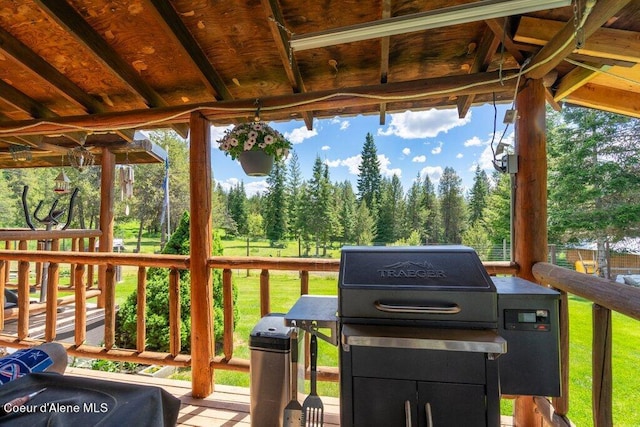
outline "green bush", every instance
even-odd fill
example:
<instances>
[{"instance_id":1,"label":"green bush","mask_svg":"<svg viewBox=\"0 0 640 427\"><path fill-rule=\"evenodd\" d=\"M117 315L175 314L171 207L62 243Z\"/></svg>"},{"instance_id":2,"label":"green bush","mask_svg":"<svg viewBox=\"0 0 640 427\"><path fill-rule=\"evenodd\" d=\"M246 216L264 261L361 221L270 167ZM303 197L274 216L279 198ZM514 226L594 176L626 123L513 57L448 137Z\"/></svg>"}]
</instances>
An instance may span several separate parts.
<instances>
[{"instance_id":1,"label":"green bush","mask_svg":"<svg viewBox=\"0 0 640 427\"><path fill-rule=\"evenodd\" d=\"M169 302L168 293L169 273L167 269L157 268L150 268L147 273L146 344L147 350L156 351L169 351ZM137 324L137 294L133 292L119 309L116 319L116 343L119 347L128 348L135 348L136 344ZM190 352L191 337L190 298L190 276L188 270L180 270L180 309L181 325L180 332L182 352ZM180 224L173 234L163 250L164 254L184 255L189 253L189 216L186 212L181 219ZM223 327L222 271L214 270L212 276L215 318L214 327L216 343L222 341ZM223 251L219 236L214 235L213 242L213 255L222 255ZM233 299L236 307L237 292L234 286ZM237 308L233 314L237 319Z\"/></svg>"}]
</instances>

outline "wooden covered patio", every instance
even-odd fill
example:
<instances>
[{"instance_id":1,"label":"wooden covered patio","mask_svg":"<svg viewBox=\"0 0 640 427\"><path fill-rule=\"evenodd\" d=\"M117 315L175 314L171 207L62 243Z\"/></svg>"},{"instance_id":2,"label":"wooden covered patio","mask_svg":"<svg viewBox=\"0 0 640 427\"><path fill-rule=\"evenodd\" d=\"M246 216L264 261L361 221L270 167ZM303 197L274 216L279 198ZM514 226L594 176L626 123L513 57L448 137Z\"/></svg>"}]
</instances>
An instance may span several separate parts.
<instances>
[{"instance_id":1,"label":"wooden covered patio","mask_svg":"<svg viewBox=\"0 0 640 427\"><path fill-rule=\"evenodd\" d=\"M513 102L518 170L514 175L514 257L509 264L485 264L490 274L511 274L564 291L562 320L563 396L550 401L543 397L515 397L515 425L567 425L569 388L567 292L594 301L593 377L594 425L612 425L611 309L640 320L640 291L602 279L584 276L547 264L547 161L545 141L545 105L558 109L566 102L640 118L640 2L636 0L534 1L523 0L441 1L400 0L301 2L286 0L207 2L187 0L28 0L20 2L0 0L0 168L56 166L71 149L93 152L102 171L99 230L54 230L42 235L0 231L6 249L0 251L0 296L2 300L10 261L18 264L18 289L23 291L16 310L17 333L0 333L0 346L23 347L40 342L29 337L29 264L49 262L45 341L56 340L57 305L66 302L57 296L59 264L72 265L76 314L74 343L65 345L70 355L86 357L192 367L191 396L205 401L215 390L214 372L218 369L249 371L249 361L233 358L231 288L233 268L260 269L261 314L269 313L269 270L300 271L300 294L308 293L309 272L338 270L338 260L211 257L211 224L212 146L210 126L246 122L258 115L265 121L302 120L310 130L317 118L375 113L383 124L391 112L454 107L463 118L475 104ZM191 235L189 256L113 254L115 166L128 154L139 153L141 162L161 160L162 154L137 140L135 131L170 127L189 140ZM167 354L145 350L146 270L151 266L170 270L171 351ZM136 349L115 349L115 267L121 265L138 267L138 341ZM211 269L223 270L225 305L224 355L214 355ZM180 352L178 270L191 270L191 354ZM93 295L105 312L104 346L85 345L86 322L84 302ZM53 251L26 251L28 240L50 239ZM25 148L32 153L33 163L16 160L12 153ZM72 251L59 251L61 238L73 240ZM337 380L337 370L322 370L321 379ZM89 278L96 269L97 287ZM98 237L99 252L91 252Z\"/></svg>"}]
</instances>

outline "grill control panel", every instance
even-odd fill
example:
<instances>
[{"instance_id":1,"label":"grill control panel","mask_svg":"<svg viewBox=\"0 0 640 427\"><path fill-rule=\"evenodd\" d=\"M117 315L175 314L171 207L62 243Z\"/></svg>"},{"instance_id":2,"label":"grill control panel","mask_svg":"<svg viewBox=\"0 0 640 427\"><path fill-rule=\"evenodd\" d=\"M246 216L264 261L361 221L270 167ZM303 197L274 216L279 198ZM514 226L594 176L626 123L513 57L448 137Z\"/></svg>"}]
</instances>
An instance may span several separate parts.
<instances>
[{"instance_id":1,"label":"grill control panel","mask_svg":"<svg viewBox=\"0 0 640 427\"><path fill-rule=\"evenodd\" d=\"M548 332L551 328L549 310L543 309L505 309L504 312L505 330L518 330Z\"/></svg>"}]
</instances>

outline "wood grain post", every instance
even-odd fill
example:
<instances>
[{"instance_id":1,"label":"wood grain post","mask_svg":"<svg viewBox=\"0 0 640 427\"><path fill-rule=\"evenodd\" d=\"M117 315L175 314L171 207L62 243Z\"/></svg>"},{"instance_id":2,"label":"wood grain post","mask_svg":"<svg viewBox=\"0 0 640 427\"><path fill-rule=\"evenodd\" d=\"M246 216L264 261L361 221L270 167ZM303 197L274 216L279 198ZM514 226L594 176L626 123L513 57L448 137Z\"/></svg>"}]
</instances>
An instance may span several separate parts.
<instances>
[{"instance_id":1,"label":"wood grain post","mask_svg":"<svg viewBox=\"0 0 640 427\"><path fill-rule=\"evenodd\" d=\"M74 337L75 345L78 346L82 345L86 339L86 292L87 290L84 282L85 266L84 264L77 264L74 271L75 283L74 293L75 297L75 326Z\"/></svg>"},{"instance_id":2,"label":"wood grain post","mask_svg":"<svg viewBox=\"0 0 640 427\"><path fill-rule=\"evenodd\" d=\"M516 124L516 153L518 157L518 171L515 178L516 184L514 207L514 250L515 261L519 266L518 276L528 280L535 281L532 271L533 263L547 261L547 169L545 123L545 91L541 80L527 80L517 97L517 107L519 118Z\"/></svg>"},{"instance_id":3,"label":"wood grain post","mask_svg":"<svg viewBox=\"0 0 640 427\"><path fill-rule=\"evenodd\" d=\"M611 314L610 310L597 304L593 304L593 326L592 367L593 387L592 391L594 427L608 427L613 425L612 416L612 362L611 358L612 336Z\"/></svg>"},{"instance_id":4,"label":"wood grain post","mask_svg":"<svg viewBox=\"0 0 640 427\"><path fill-rule=\"evenodd\" d=\"M211 272L207 261L211 255L212 241L211 210L211 186L212 182L210 122L198 111L190 114L190 215L190 261L191 283L191 318L192 324L191 343L192 365L192 395L196 398L206 397L214 391L214 383L212 361L214 353L213 326L213 302Z\"/></svg>"},{"instance_id":5,"label":"wood grain post","mask_svg":"<svg viewBox=\"0 0 640 427\"><path fill-rule=\"evenodd\" d=\"M560 329L559 333L560 339L560 371L561 390L562 396L552 398L552 402L555 409L555 413L562 416L566 416L569 409L569 349L570 345L569 326L569 315L568 296L567 292L561 291L559 317L559 323Z\"/></svg>"},{"instance_id":6,"label":"wood grain post","mask_svg":"<svg viewBox=\"0 0 640 427\"><path fill-rule=\"evenodd\" d=\"M231 360L233 353L234 310L232 278L232 269L224 269L222 277L223 281L223 296L224 320L223 349L225 360Z\"/></svg>"},{"instance_id":7,"label":"wood grain post","mask_svg":"<svg viewBox=\"0 0 640 427\"><path fill-rule=\"evenodd\" d=\"M173 267L169 273L169 290L168 294L169 300L169 315L170 351L171 355L175 357L180 351L181 345L180 298L180 280L179 271Z\"/></svg>"},{"instance_id":8,"label":"wood grain post","mask_svg":"<svg viewBox=\"0 0 640 427\"><path fill-rule=\"evenodd\" d=\"M108 264L104 270L104 288L101 292L100 297L104 298L105 304L104 303L105 315L104 345L107 350L110 350L115 344L115 286L116 282L115 277L115 269L113 264Z\"/></svg>"},{"instance_id":9,"label":"wood grain post","mask_svg":"<svg viewBox=\"0 0 640 427\"><path fill-rule=\"evenodd\" d=\"M69 287L71 288L75 287L75 274L72 273L75 271L75 264L70 264L69 269L71 273L69 277ZM82 239L76 238L72 238L71 241L71 251L75 253L79 252L79 241Z\"/></svg>"},{"instance_id":10,"label":"wood grain post","mask_svg":"<svg viewBox=\"0 0 640 427\"><path fill-rule=\"evenodd\" d=\"M137 322L136 347L137 351L142 352L145 350L146 344L146 268L142 266L138 267L137 286Z\"/></svg>"},{"instance_id":11,"label":"wood grain post","mask_svg":"<svg viewBox=\"0 0 640 427\"><path fill-rule=\"evenodd\" d=\"M271 312L270 305L270 289L269 270L262 268L260 276L260 297L261 317L265 316Z\"/></svg>"},{"instance_id":12,"label":"wood grain post","mask_svg":"<svg viewBox=\"0 0 640 427\"><path fill-rule=\"evenodd\" d=\"M57 301L58 297L59 271L59 264L54 262L50 262L48 268L47 283L42 285L46 287L46 311L45 334L45 340L49 342L54 340L56 336L57 318ZM51 251L59 251L60 247L60 239L53 239L51 243Z\"/></svg>"},{"instance_id":13,"label":"wood grain post","mask_svg":"<svg viewBox=\"0 0 640 427\"><path fill-rule=\"evenodd\" d=\"M545 91L542 79L526 81L517 96L516 104L519 118L515 126L516 139L515 152L517 156L518 170L515 176L516 187L514 205L514 260L519 266L517 276L528 280L535 281L532 271L533 265L537 262L547 262L547 169L545 123ZM532 397L519 396L514 407L514 424L520 427L536 426L540 424L540 415L535 413L535 406Z\"/></svg>"},{"instance_id":14,"label":"wood grain post","mask_svg":"<svg viewBox=\"0 0 640 427\"><path fill-rule=\"evenodd\" d=\"M89 264L87 267L87 278L86 285L87 289L91 288L94 284L94 272L95 268L93 264ZM88 252L95 252L95 247L96 239L92 236L89 240Z\"/></svg>"},{"instance_id":15,"label":"wood grain post","mask_svg":"<svg viewBox=\"0 0 640 427\"><path fill-rule=\"evenodd\" d=\"M305 295L309 293L309 271L305 270L304 270L300 272L300 276L301 284L300 293L301 295Z\"/></svg>"},{"instance_id":16,"label":"wood grain post","mask_svg":"<svg viewBox=\"0 0 640 427\"><path fill-rule=\"evenodd\" d=\"M28 336L29 330L30 287L29 282L29 274L30 264L26 261L19 261L18 264L18 327L18 337L21 341ZM18 245L19 250L27 250L27 241L21 240Z\"/></svg>"},{"instance_id":17,"label":"wood grain post","mask_svg":"<svg viewBox=\"0 0 640 427\"><path fill-rule=\"evenodd\" d=\"M113 248L114 214L114 209L115 191L114 187L115 169L115 154L105 147L102 151L101 176L100 217L99 223L102 234L99 241L99 252L111 252ZM105 308L107 303L105 292L105 282L106 266L99 266L98 287L102 292L98 298L98 306Z\"/></svg>"}]
</instances>

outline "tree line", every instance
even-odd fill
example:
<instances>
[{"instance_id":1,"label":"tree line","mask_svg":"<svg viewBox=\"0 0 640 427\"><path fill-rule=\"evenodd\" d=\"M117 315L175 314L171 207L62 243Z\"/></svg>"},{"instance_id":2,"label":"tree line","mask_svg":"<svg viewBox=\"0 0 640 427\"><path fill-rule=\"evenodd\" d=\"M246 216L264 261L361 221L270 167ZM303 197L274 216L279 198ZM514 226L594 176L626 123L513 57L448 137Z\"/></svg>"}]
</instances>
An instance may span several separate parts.
<instances>
[{"instance_id":1,"label":"tree line","mask_svg":"<svg viewBox=\"0 0 640 427\"><path fill-rule=\"evenodd\" d=\"M404 245L461 243L476 247L510 241L511 175L495 172L489 174L476 166L472 188L465 190L460 177L452 167L446 167L439 181L434 183L429 176L416 176L409 189L404 189L398 176L382 177L374 138L371 134L364 135L357 183L331 181L329 167L316 156L311 176L304 179L296 152L292 152L287 162L277 162L267 178L267 190L263 193L247 196L243 182L225 190L221 184L213 186L212 220L215 228L224 230L227 237L266 238L275 246L298 239L306 255L323 256L331 245L400 244ZM565 107L560 113L549 110L547 115L549 240L557 244L595 239L601 244L640 235L640 121L615 114L575 107ZM156 233L166 229L166 221L177 225L183 213L189 210L189 180L188 143L171 131L155 131L149 138L169 152L169 189L170 211L166 210L164 189L165 167L157 164L132 165L135 173L134 196L128 200L116 187L116 238L123 223L136 224L138 239L144 233ZM0 182L0 227L26 227L20 199L24 185L30 185L30 207L43 200L45 208L57 197L52 191L55 178L61 168L2 169ZM96 228L98 223L100 167L93 167L80 171L65 167L74 187L80 187L75 216L71 226L75 228ZM67 196L62 196L61 206L65 205Z\"/></svg>"}]
</instances>

